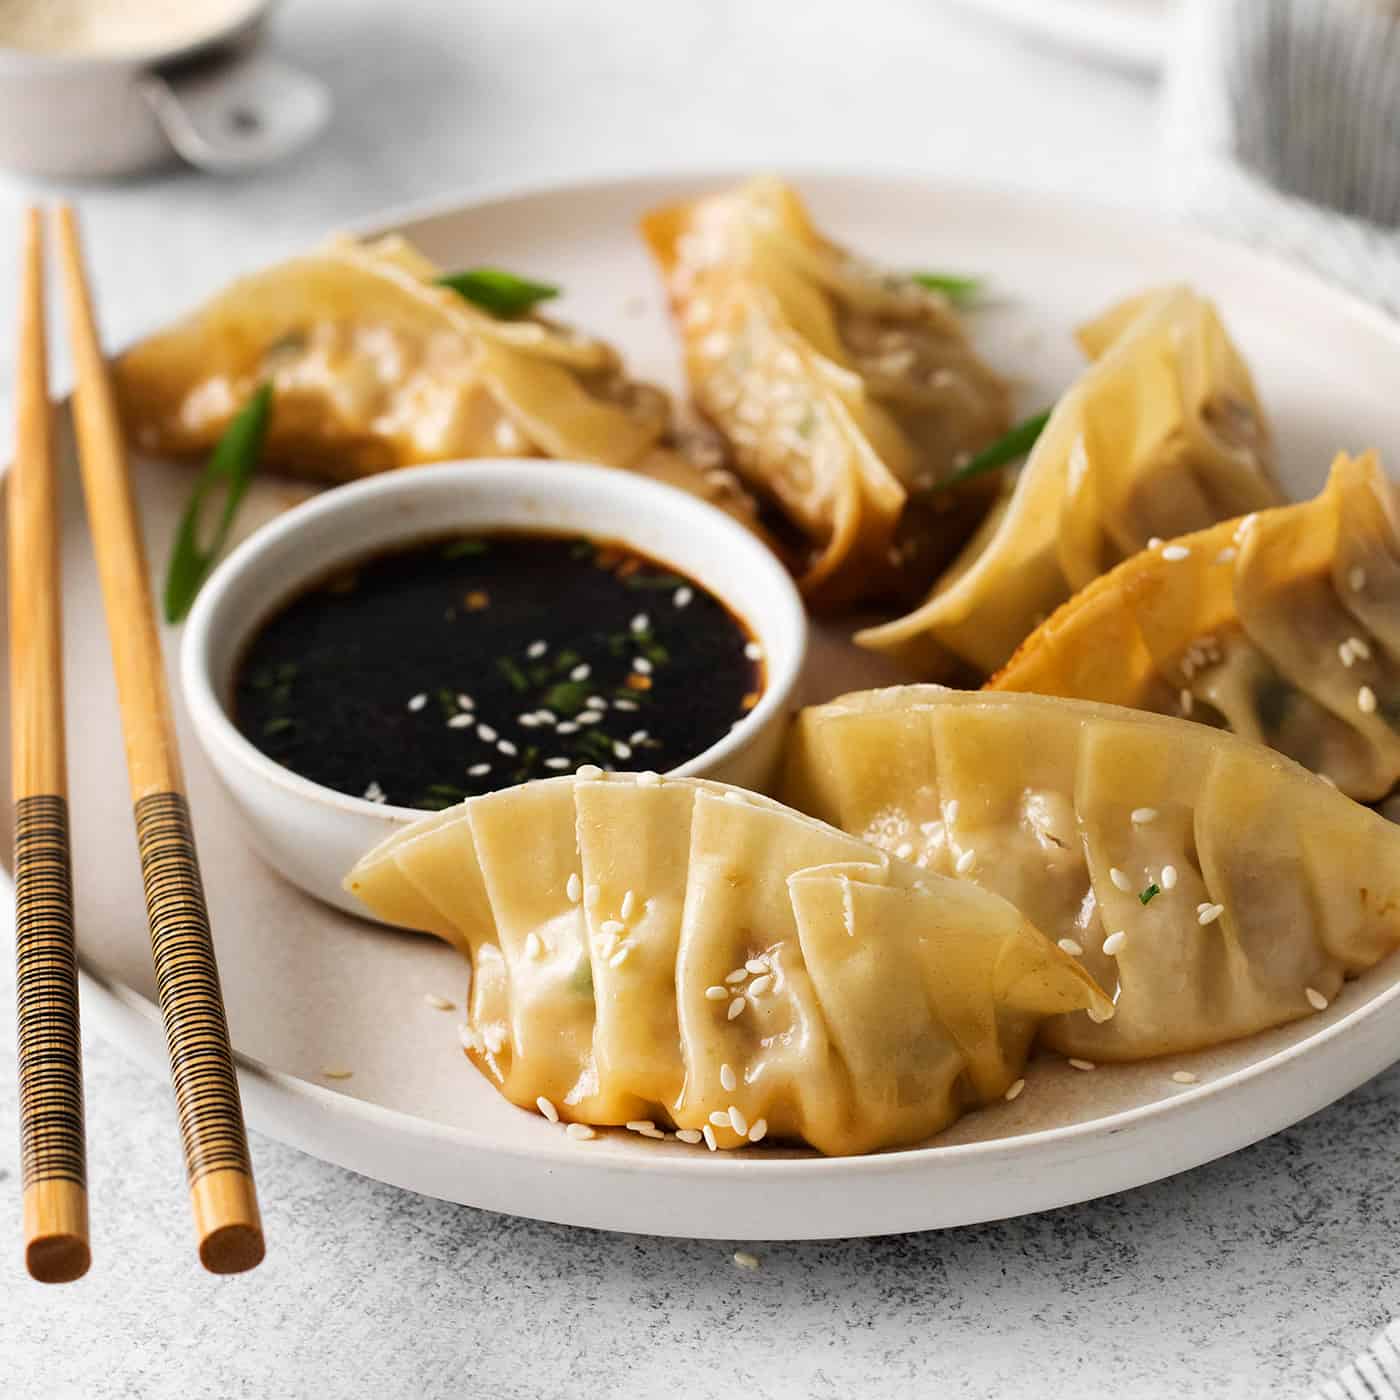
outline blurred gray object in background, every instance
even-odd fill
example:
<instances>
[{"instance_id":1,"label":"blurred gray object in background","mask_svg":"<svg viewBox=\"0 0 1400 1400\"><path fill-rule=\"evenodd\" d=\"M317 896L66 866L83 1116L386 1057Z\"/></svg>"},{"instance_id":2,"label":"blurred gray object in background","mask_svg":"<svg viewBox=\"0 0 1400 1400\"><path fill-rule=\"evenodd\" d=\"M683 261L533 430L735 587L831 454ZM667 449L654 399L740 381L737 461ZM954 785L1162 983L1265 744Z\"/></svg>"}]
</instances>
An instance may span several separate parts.
<instances>
[{"instance_id":1,"label":"blurred gray object in background","mask_svg":"<svg viewBox=\"0 0 1400 1400\"><path fill-rule=\"evenodd\" d=\"M1189 0L1182 17L1169 73L1166 108L1173 193L1179 208L1226 231L1301 258L1335 280L1400 314L1400 108L1400 5L1397 0Z\"/></svg>"}]
</instances>

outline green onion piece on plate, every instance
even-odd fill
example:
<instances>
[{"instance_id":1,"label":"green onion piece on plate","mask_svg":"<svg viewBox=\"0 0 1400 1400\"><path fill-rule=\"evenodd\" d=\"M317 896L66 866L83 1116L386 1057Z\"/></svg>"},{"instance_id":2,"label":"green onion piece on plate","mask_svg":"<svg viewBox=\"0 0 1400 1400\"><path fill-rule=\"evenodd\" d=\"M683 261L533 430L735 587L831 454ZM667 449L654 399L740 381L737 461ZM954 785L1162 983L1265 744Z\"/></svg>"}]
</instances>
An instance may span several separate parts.
<instances>
[{"instance_id":1,"label":"green onion piece on plate","mask_svg":"<svg viewBox=\"0 0 1400 1400\"><path fill-rule=\"evenodd\" d=\"M496 317L513 318L527 313L539 303L560 296L561 289L554 285L538 282L496 268L480 267L445 275L437 279L438 284L450 288L463 298Z\"/></svg>"},{"instance_id":2,"label":"green onion piece on plate","mask_svg":"<svg viewBox=\"0 0 1400 1400\"><path fill-rule=\"evenodd\" d=\"M273 387L267 382L258 388L227 426L198 481L178 527L165 581L164 604L166 620L172 624L184 618L221 552L261 454L271 413ZM199 528L207 497L220 488L224 493L223 506L207 548L200 547Z\"/></svg>"},{"instance_id":3,"label":"green onion piece on plate","mask_svg":"<svg viewBox=\"0 0 1400 1400\"><path fill-rule=\"evenodd\" d=\"M1003 436L976 454L960 468L942 481L934 484L930 490L939 491L1005 466L1026 456L1035 445L1051 416L1048 409L1017 424Z\"/></svg>"},{"instance_id":4,"label":"green onion piece on plate","mask_svg":"<svg viewBox=\"0 0 1400 1400\"><path fill-rule=\"evenodd\" d=\"M1160 894L1161 890L1160 886L1156 882L1148 884L1140 893L1139 897L1141 904L1145 906L1149 904L1153 898Z\"/></svg>"},{"instance_id":5,"label":"green onion piece on plate","mask_svg":"<svg viewBox=\"0 0 1400 1400\"><path fill-rule=\"evenodd\" d=\"M963 307L971 304L977 300L983 288L982 279L964 276L926 272L911 273L911 279L924 288L942 293L953 305Z\"/></svg>"}]
</instances>

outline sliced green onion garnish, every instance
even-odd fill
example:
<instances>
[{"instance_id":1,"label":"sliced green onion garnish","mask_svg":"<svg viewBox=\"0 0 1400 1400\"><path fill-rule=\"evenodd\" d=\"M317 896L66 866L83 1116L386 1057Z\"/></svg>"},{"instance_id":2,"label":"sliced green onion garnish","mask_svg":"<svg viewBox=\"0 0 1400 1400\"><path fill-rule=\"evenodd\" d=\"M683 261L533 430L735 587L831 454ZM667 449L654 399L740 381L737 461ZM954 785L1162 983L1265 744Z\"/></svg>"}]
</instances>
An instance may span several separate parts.
<instances>
[{"instance_id":1,"label":"sliced green onion garnish","mask_svg":"<svg viewBox=\"0 0 1400 1400\"><path fill-rule=\"evenodd\" d=\"M916 272L911 275L911 279L924 288L942 293L955 306L966 306L978 299L983 287L982 279L964 276L927 272Z\"/></svg>"},{"instance_id":2,"label":"sliced green onion garnish","mask_svg":"<svg viewBox=\"0 0 1400 1400\"><path fill-rule=\"evenodd\" d=\"M271 414L272 386L267 382L258 388L225 429L196 485L177 530L165 581L164 604L166 620L172 624L183 619L221 552L261 454ZM205 503L212 491L224 491L223 505L207 548L201 548L198 534Z\"/></svg>"},{"instance_id":3,"label":"sliced green onion garnish","mask_svg":"<svg viewBox=\"0 0 1400 1400\"><path fill-rule=\"evenodd\" d=\"M942 481L934 484L932 491L942 490L1005 466L1026 456L1035 445L1051 416L1048 409L1014 426L1002 437L977 453L966 463Z\"/></svg>"},{"instance_id":4,"label":"sliced green onion garnish","mask_svg":"<svg viewBox=\"0 0 1400 1400\"><path fill-rule=\"evenodd\" d=\"M1161 892L1160 886L1155 882L1149 884L1139 895L1140 903L1145 906L1149 904L1153 898Z\"/></svg>"},{"instance_id":5,"label":"sliced green onion garnish","mask_svg":"<svg viewBox=\"0 0 1400 1400\"><path fill-rule=\"evenodd\" d=\"M534 281L500 269L481 267L441 276L437 280L440 285L450 288L463 298L494 316L509 319L525 314L539 303L560 296L561 289L554 285Z\"/></svg>"}]
</instances>

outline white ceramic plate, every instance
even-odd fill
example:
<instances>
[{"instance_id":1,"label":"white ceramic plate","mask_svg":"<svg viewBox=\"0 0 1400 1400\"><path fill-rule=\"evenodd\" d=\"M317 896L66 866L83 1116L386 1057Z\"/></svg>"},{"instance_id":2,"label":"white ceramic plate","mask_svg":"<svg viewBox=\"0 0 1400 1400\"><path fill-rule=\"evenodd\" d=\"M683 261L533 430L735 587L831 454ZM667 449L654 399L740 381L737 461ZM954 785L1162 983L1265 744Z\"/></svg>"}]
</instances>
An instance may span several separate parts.
<instances>
[{"instance_id":1,"label":"white ceramic plate","mask_svg":"<svg viewBox=\"0 0 1400 1400\"><path fill-rule=\"evenodd\" d=\"M1157 73L1165 64L1170 30L1177 0L957 0L963 6L985 12L1031 36L1043 38L1112 65L1147 73Z\"/></svg>"},{"instance_id":2,"label":"white ceramic plate","mask_svg":"<svg viewBox=\"0 0 1400 1400\"><path fill-rule=\"evenodd\" d=\"M541 1118L506 1105L459 1053L455 1014L430 1009L427 992L462 1001L467 973L454 954L424 938L389 933L312 903L270 872L252 853L180 714L193 809L250 1123L321 1157L413 1190L477 1206L585 1226L700 1237L821 1238L957 1225L1071 1203L1157 1179L1251 1143L1311 1113L1384 1068L1400 1050L1400 958L1351 983L1326 1014L1195 1058L1079 1073L1052 1059L1035 1063L1022 1098L969 1116L929 1148L855 1159L824 1159L773 1150L722 1155L618 1133L578 1145ZM1278 262L1145 219L1029 196L869 176L815 175L800 181L823 228L896 265L983 273L998 301L975 316L975 334L994 363L1018 377L1024 409L1047 403L1078 364L1068 329L1116 297L1168 279L1189 279L1220 300L1272 409L1286 483L1296 495L1317 489L1333 450L1376 445L1400 461L1400 334L1379 315ZM164 1063L110 665L93 568L70 472L65 547L70 750L84 1015L108 1038L160 1068ZM708 183L697 179L646 178L525 193L402 219L395 224L443 264L503 263L567 287L560 313L618 341L639 371L677 386L677 361L656 281L633 229L642 210ZM150 462L137 469L150 554L160 569L190 477L187 469ZM889 676L830 627L816 638L804 686L810 699ZM245 528L307 493L293 485L260 482ZM1200 1086L1184 1089L1169 1078L1180 1067L1197 1071ZM352 1079L326 1081L325 1067L353 1069Z\"/></svg>"}]
</instances>

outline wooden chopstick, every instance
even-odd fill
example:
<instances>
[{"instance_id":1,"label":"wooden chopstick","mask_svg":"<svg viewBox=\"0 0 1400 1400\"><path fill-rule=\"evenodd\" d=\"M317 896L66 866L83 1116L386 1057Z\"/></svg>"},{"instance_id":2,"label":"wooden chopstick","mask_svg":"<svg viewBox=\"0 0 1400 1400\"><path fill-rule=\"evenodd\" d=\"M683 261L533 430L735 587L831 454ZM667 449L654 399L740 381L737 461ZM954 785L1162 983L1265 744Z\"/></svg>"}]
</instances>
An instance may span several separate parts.
<instances>
[{"instance_id":1,"label":"wooden chopstick","mask_svg":"<svg viewBox=\"0 0 1400 1400\"><path fill-rule=\"evenodd\" d=\"M121 712L154 961L201 1261L214 1273L248 1270L263 1258L264 1241L216 962L187 804L146 560L115 399L99 340L74 211L66 204L58 210L58 234L70 339L76 375L74 418L89 522L103 595Z\"/></svg>"},{"instance_id":2,"label":"wooden chopstick","mask_svg":"<svg viewBox=\"0 0 1400 1400\"><path fill-rule=\"evenodd\" d=\"M58 480L54 462L46 357L43 226L39 210L31 208L26 215L19 339L16 455L9 482L8 519L12 772L15 813L15 857L18 1053L25 1259L30 1275L43 1282L67 1282L82 1276L90 1264L81 1048L67 805L63 707Z\"/></svg>"}]
</instances>

